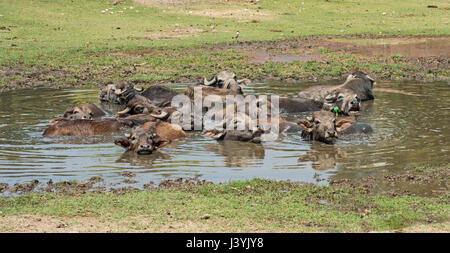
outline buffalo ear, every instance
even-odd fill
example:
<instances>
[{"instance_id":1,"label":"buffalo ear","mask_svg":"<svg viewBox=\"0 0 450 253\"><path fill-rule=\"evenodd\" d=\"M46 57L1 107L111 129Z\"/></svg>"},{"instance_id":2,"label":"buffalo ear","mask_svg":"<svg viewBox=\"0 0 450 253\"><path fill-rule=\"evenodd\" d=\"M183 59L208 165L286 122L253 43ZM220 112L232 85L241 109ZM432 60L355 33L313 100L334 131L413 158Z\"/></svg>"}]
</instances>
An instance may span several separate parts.
<instances>
[{"instance_id":1,"label":"buffalo ear","mask_svg":"<svg viewBox=\"0 0 450 253\"><path fill-rule=\"evenodd\" d=\"M351 120L349 120L344 119L339 121L336 124L336 129L338 132L342 132L343 131L347 128L351 126L355 122Z\"/></svg>"},{"instance_id":2,"label":"buffalo ear","mask_svg":"<svg viewBox=\"0 0 450 253\"><path fill-rule=\"evenodd\" d=\"M114 141L115 144L124 148L127 149L130 147L130 141L128 139L124 138L121 138Z\"/></svg>"},{"instance_id":3,"label":"buffalo ear","mask_svg":"<svg viewBox=\"0 0 450 253\"><path fill-rule=\"evenodd\" d=\"M160 148L168 144L169 142L168 140L163 138L159 136L155 136L153 139L154 145L158 148Z\"/></svg>"},{"instance_id":4,"label":"buffalo ear","mask_svg":"<svg viewBox=\"0 0 450 253\"><path fill-rule=\"evenodd\" d=\"M313 123L308 120L302 120L297 123L297 124L301 126L304 129L309 132L311 132L313 128L314 124L313 126Z\"/></svg>"}]
</instances>

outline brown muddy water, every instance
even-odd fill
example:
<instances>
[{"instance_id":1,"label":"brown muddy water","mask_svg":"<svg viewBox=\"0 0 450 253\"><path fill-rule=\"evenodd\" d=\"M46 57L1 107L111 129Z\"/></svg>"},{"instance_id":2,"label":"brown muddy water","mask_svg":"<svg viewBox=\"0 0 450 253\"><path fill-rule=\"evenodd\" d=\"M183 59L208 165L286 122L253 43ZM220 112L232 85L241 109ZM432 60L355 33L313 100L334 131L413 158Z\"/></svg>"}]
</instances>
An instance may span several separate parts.
<instances>
[{"instance_id":1,"label":"brown muddy water","mask_svg":"<svg viewBox=\"0 0 450 253\"><path fill-rule=\"evenodd\" d=\"M0 94L0 183L14 184L26 182L36 179L44 183L51 179L55 182L69 180L84 181L94 176L104 177L104 186L125 186L122 172L131 172L136 174L134 187L140 188L151 181L156 182L170 178L198 176L202 179L218 183L244 179L261 178L310 182L327 185L327 179L349 178L356 180L369 176L380 177L389 172L402 172L405 168L417 165L449 164L450 158L450 85L446 82L425 83L407 82L378 82L375 90L376 100L364 102L358 121L369 123L374 129L373 134L343 136L333 145L305 141L297 134L287 134L276 141L257 144L234 142L218 142L203 136L198 132L189 132L187 138L174 142L153 155L141 156L127 153L121 148L112 144L115 136L86 138L75 137L53 138L44 138L42 134L52 118L59 116L71 105L89 102L98 104L98 89L55 89L45 88L16 90ZM317 83L267 83L251 85L245 89L246 94L276 94L284 96L293 96L299 91ZM306 117L311 113L285 115L287 119L296 120ZM172 84L168 86L183 92L185 84ZM121 107L99 104L106 109L116 112Z\"/></svg>"}]
</instances>

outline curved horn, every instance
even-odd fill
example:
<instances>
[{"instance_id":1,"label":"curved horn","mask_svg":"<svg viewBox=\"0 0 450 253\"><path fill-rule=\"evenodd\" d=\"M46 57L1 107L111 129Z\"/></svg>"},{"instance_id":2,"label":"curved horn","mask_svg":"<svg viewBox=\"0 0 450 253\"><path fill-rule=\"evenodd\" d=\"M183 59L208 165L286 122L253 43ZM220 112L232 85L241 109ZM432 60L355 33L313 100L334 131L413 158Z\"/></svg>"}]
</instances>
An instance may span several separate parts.
<instances>
[{"instance_id":1,"label":"curved horn","mask_svg":"<svg viewBox=\"0 0 450 253\"><path fill-rule=\"evenodd\" d=\"M125 109L117 113L119 115L123 115L128 113L132 110L131 109L130 107L126 107Z\"/></svg>"},{"instance_id":2,"label":"curved horn","mask_svg":"<svg viewBox=\"0 0 450 253\"><path fill-rule=\"evenodd\" d=\"M125 92L121 89L117 89L113 92L117 95L120 95Z\"/></svg>"},{"instance_id":3,"label":"curved horn","mask_svg":"<svg viewBox=\"0 0 450 253\"><path fill-rule=\"evenodd\" d=\"M365 76L372 82L373 85L377 84L376 83L376 81L368 75Z\"/></svg>"},{"instance_id":4,"label":"curved horn","mask_svg":"<svg viewBox=\"0 0 450 253\"><path fill-rule=\"evenodd\" d=\"M215 83L216 83L217 80L215 75L211 81L208 81L205 76L203 81L204 85L209 86L210 86Z\"/></svg>"},{"instance_id":5,"label":"curved horn","mask_svg":"<svg viewBox=\"0 0 450 253\"><path fill-rule=\"evenodd\" d=\"M141 92L145 89L142 87L134 87L135 90L139 92Z\"/></svg>"},{"instance_id":6,"label":"curved horn","mask_svg":"<svg viewBox=\"0 0 450 253\"><path fill-rule=\"evenodd\" d=\"M154 114L150 114L150 116L151 116L158 119L164 119L169 115L166 111L162 111L159 115Z\"/></svg>"}]
</instances>

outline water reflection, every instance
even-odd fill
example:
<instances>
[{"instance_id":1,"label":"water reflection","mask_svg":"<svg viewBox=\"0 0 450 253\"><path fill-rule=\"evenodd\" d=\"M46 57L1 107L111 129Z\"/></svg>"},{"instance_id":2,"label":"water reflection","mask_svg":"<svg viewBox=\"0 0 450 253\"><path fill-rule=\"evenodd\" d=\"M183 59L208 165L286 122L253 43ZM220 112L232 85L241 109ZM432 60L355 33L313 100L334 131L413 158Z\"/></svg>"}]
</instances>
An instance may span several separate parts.
<instances>
[{"instance_id":1,"label":"water reflection","mask_svg":"<svg viewBox=\"0 0 450 253\"><path fill-rule=\"evenodd\" d=\"M243 142L236 143L231 141L221 141L216 143L204 143L204 150L209 153L215 154L219 157L224 157L223 161L226 167L247 167L261 165L265 155L264 147L260 144Z\"/></svg>"},{"instance_id":2,"label":"water reflection","mask_svg":"<svg viewBox=\"0 0 450 253\"><path fill-rule=\"evenodd\" d=\"M169 154L165 153L162 151L156 151L149 155L138 155L136 152L128 151L121 155L119 159L116 160L116 163L123 163L128 164L132 166L138 166L144 168L153 168L153 165L154 161L161 160L168 160L171 158Z\"/></svg>"},{"instance_id":3,"label":"water reflection","mask_svg":"<svg viewBox=\"0 0 450 253\"><path fill-rule=\"evenodd\" d=\"M312 166L315 170L326 170L335 169L336 165L338 159L343 159L347 157L347 154L343 147L336 145L328 145L316 142L312 142L311 150L307 151L306 154L300 156L298 159L299 162L311 162Z\"/></svg>"}]
</instances>

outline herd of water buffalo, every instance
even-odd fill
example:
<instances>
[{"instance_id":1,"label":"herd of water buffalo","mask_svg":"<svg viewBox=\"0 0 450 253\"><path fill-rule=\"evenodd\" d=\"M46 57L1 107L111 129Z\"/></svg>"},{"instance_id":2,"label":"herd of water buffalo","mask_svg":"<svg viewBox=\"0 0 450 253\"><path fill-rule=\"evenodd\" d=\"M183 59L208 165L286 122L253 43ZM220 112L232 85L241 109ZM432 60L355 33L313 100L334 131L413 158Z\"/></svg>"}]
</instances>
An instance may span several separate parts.
<instances>
[{"instance_id":1,"label":"herd of water buffalo","mask_svg":"<svg viewBox=\"0 0 450 253\"><path fill-rule=\"evenodd\" d=\"M276 123L280 132L298 132L304 139L332 143L339 135L357 132L371 132L371 127L364 123L357 122L353 112L359 111L361 101L374 99L373 91L374 80L361 70L354 70L348 76L344 83L337 85L316 85L298 93L297 97L288 98L284 97L277 98L277 106L281 112L290 113L306 112L311 111L313 115L297 122L288 121L278 114L271 113L272 101L269 97L264 102L257 99L255 104L258 108L264 106L269 113L263 119L250 113L247 108L246 113L234 115L237 109L235 104L227 105L221 110L211 112L211 107L202 106L201 111L202 116L208 113L214 119L215 114L224 115L233 111L232 122L225 120L221 121L219 128L208 126L202 121L200 129L193 126L194 122L194 115L187 120L173 105L173 99L180 94L162 85L153 85L145 90L136 88L131 82L122 81L107 85L100 90L100 101L123 105L125 108L112 117L112 113L99 108L93 104L85 104L73 106L65 111L62 117L51 120L50 126L46 129L43 135L47 137L72 136L90 136L126 132L124 137L115 140L115 144L139 154L149 154L176 139L185 137L188 130L202 130L203 134L218 140L225 140L242 141L259 143L269 127L264 124ZM198 84L188 85L184 95L194 103L196 89L201 89L201 99L206 100L211 96L225 100L228 95L244 95L242 87L250 84L250 80L246 79L239 80L232 71L222 71L209 80L205 78ZM243 129L230 128L228 124L236 124L240 122L254 122L254 126Z\"/></svg>"}]
</instances>

